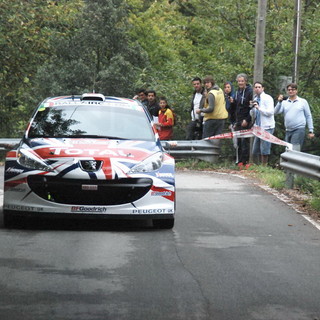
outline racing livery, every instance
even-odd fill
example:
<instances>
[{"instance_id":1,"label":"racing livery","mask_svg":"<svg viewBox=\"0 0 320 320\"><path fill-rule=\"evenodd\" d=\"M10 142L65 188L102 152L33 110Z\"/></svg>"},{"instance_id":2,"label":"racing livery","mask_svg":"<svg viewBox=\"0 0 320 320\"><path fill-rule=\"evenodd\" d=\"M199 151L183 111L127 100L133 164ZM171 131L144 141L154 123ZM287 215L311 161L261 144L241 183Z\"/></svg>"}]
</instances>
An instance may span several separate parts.
<instances>
[{"instance_id":1,"label":"racing livery","mask_svg":"<svg viewBox=\"0 0 320 320\"><path fill-rule=\"evenodd\" d=\"M15 223L17 217L56 215L71 217L92 217L140 219L152 219L154 226L162 228L172 228L174 224L175 200L174 159L164 152L150 115L140 103L134 100L104 96L100 94L86 94L82 96L72 96L49 98L42 102L34 112L27 129L19 145L7 153L5 165L4 200L4 225L9 226Z\"/></svg>"}]
</instances>

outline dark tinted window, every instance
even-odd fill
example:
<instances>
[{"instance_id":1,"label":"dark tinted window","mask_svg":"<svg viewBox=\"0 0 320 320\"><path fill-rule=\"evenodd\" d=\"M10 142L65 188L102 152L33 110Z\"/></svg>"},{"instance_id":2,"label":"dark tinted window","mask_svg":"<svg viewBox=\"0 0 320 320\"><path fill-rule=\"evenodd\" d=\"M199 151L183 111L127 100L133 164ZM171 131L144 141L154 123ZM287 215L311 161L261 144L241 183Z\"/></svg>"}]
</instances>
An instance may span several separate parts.
<instances>
[{"instance_id":1,"label":"dark tinted window","mask_svg":"<svg viewBox=\"0 0 320 320\"><path fill-rule=\"evenodd\" d=\"M87 104L77 105L67 104L67 105L47 107L40 108L31 124L28 137L32 138L37 137L54 137L83 136L93 136L114 137L122 139L139 140L154 140L154 136L151 125L143 108L139 107L135 110L125 105Z\"/></svg>"}]
</instances>

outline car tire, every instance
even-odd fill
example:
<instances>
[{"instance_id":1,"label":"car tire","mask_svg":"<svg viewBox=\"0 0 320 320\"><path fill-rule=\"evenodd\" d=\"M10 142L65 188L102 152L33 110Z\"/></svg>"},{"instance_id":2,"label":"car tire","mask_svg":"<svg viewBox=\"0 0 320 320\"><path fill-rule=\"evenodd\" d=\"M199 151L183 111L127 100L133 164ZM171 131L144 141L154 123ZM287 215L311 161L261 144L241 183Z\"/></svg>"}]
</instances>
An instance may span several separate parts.
<instances>
[{"instance_id":1,"label":"car tire","mask_svg":"<svg viewBox=\"0 0 320 320\"><path fill-rule=\"evenodd\" d=\"M172 229L174 226L174 218L170 219L153 219L153 227L157 229Z\"/></svg>"},{"instance_id":2,"label":"car tire","mask_svg":"<svg viewBox=\"0 0 320 320\"><path fill-rule=\"evenodd\" d=\"M3 210L3 224L5 228L11 228L15 226L16 226L17 222L16 218L13 214L9 213L5 210Z\"/></svg>"}]
</instances>

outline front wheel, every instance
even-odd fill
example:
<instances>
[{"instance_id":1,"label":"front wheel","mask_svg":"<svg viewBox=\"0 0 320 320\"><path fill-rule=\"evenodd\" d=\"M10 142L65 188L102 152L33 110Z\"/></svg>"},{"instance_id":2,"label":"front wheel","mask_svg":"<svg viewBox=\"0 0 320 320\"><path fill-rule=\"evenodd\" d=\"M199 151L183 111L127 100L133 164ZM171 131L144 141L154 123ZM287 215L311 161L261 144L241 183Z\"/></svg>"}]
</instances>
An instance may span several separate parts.
<instances>
[{"instance_id":1,"label":"front wheel","mask_svg":"<svg viewBox=\"0 0 320 320\"><path fill-rule=\"evenodd\" d=\"M172 219L153 219L153 227L157 229L172 229L174 226L174 218L170 218Z\"/></svg>"},{"instance_id":2,"label":"front wheel","mask_svg":"<svg viewBox=\"0 0 320 320\"><path fill-rule=\"evenodd\" d=\"M15 226L17 222L16 219L16 217L10 213L5 210L3 210L3 224L5 228L11 228Z\"/></svg>"}]
</instances>

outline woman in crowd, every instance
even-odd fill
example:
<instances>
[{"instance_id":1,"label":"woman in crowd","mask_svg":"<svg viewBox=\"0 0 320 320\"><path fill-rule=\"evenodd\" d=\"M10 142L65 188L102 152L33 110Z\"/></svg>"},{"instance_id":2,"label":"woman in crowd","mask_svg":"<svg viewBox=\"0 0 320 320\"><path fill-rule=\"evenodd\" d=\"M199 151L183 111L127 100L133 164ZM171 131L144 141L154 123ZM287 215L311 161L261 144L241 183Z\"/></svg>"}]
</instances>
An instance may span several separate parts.
<instances>
[{"instance_id":1,"label":"woman in crowd","mask_svg":"<svg viewBox=\"0 0 320 320\"><path fill-rule=\"evenodd\" d=\"M226 104L226 108L229 113L230 108L230 104L232 103L235 96L234 89L231 82L228 81L224 83L224 92Z\"/></svg>"}]
</instances>

